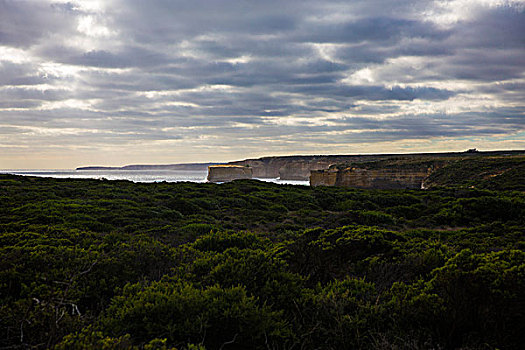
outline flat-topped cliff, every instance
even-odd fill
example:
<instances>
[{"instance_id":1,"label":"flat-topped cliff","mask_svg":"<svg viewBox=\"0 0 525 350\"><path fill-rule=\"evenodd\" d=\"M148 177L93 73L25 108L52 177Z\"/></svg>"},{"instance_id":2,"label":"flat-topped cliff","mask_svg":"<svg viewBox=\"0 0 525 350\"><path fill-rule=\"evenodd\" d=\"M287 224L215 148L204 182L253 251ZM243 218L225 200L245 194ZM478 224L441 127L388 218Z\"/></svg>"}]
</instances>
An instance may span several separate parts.
<instances>
[{"instance_id":1,"label":"flat-topped cliff","mask_svg":"<svg viewBox=\"0 0 525 350\"><path fill-rule=\"evenodd\" d=\"M253 174L251 167L232 165L214 165L208 167L208 173L207 180L210 182L227 182L240 179L251 179Z\"/></svg>"},{"instance_id":2,"label":"flat-topped cliff","mask_svg":"<svg viewBox=\"0 0 525 350\"><path fill-rule=\"evenodd\" d=\"M315 170L311 172L310 181L310 186L340 186L371 189L424 189L434 187L450 186L475 187L496 189L503 188L519 190L524 189L523 182L525 174L525 155L517 153L499 154L484 154L480 152L474 157L469 154L463 154L450 157L422 155L418 158L410 157L396 157L377 161L334 165L327 169Z\"/></svg>"},{"instance_id":3,"label":"flat-topped cliff","mask_svg":"<svg viewBox=\"0 0 525 350\"><path fill-rule=\"evenodd\" d=\"M343 169L316 170L311 172L310 182L311 186L341 186L358 188L395 189L421 189L423 182L432 170L430 168L426 170L422 169L370 169L350 167Z\"/></svg>"},{"instance_id":4,"label":"flat-topped cliff","mask_svg":"<svg viewBox=\"0 0 525 350\"><path fill-rule=\"evenodd\" d=\"M308 180L310 176L310 172L314 170L326 169L331 165L341 163L371 161L381 159L384 155L368 155L364 156L356 155L321 155L319 156L294 156L272 157L267 157L256 159L250 159L227 163L233 165L250 166L253 170L253 176L256 178L279 178L283 180Z\"/></svg>"},{"instance_id":5,"label":"flat-topped cliff","mask_svg":"<svg viewBox=\"0 0 525 350\"><path fill-rule=\"evenodd\" d=\"M310 186L340 186L367 189L422 189L424 182L433 171L442 167L454 158L423 155L419 157L405 156L382 159L370 162L332 165L329 169L311 171Z\"/></svg>"},{"instance_id":6,"label":"flat-topped cliff","mask_svg":"<svg viewBox=\"0 0 525 350\"><path fill-rule=\"evenodd\" d=\"M481 152L474 150L470 150L466 152L426 153L398 154L347 155L318 155L296 156L286 156L264 157L256 159L249 159L226 163L232 165L251 166L254 178L279 178L283 180L309 180L311 171L327 169L332 165L339 164L351 164L355 167L360 167L355 164L375 162L379 161L404 160L418 161L422 159L443 159L472 158L492 156L508 156L524 154L524 151L495 151Z\"/></svg>"}]
</instances>

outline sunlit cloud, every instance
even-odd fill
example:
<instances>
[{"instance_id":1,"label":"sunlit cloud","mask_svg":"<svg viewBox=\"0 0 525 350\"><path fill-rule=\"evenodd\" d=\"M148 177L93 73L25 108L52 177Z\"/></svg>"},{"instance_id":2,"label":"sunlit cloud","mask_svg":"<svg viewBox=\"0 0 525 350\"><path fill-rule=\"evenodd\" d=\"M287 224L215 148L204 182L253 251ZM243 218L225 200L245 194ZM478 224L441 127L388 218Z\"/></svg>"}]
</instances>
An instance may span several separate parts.
<instances>
[{"instance_id":1,"label":"sunlit cloud","mask_svg":"<svg viewBox=\"0 0 525 350\"><path fill-rule=\"evenodd\" d=\"M525 1L496 0L410 1L287 1L245 2L106 0L80 1L0 0L0 168L31 167L46 158L46 167L71 167L92 162L116 165L143 161L161 163L229 160L268 155L339 153L370 153L512 148L524 148L525 112Z\"/></svg>"}]
</instances>

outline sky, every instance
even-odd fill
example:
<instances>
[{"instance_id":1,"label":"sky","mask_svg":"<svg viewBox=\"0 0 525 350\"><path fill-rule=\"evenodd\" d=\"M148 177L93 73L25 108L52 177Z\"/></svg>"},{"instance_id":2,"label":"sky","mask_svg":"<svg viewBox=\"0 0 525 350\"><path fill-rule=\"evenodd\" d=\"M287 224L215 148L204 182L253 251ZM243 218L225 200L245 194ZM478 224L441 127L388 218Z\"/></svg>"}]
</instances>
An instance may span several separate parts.
<instances>
[{"instance_id":1,"label":"sky","mask_svg":"<svg viewBox=\"0 0 525 350\"><path fill-rule=\"evenodd\" d=\"M90 1L0 0L0 169L72 168L87 165L159 164L235 160L273 155L394 153L511 149L525 149L525 1L475 0L430 1L422 0L264 0L191 0L94 0Z\"/></svg>"}]
</instances>

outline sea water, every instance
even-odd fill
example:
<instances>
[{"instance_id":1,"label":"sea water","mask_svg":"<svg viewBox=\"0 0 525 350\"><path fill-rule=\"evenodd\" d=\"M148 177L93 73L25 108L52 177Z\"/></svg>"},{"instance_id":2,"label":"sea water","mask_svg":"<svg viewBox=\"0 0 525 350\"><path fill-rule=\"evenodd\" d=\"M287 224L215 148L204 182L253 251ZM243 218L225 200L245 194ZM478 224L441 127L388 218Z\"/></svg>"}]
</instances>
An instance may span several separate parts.
<instances>
[{"instance_id":1,"label":"sea water","mask_svg":"<svg viewBox=\"0 0 525 350\"><path fill-rule=\"evenodd\" d=\"M207 170L85 170L55 169L53 170L0 170L0 174L11 174L27 176L48 177L58 178L87 179L127 180L134 182L191 182L202 183L207 181ZM262 178L257 180L281 184L304 185L309 185L309 181L291 180L282 180L278 178Z\"/></svg>"}]
</instances>

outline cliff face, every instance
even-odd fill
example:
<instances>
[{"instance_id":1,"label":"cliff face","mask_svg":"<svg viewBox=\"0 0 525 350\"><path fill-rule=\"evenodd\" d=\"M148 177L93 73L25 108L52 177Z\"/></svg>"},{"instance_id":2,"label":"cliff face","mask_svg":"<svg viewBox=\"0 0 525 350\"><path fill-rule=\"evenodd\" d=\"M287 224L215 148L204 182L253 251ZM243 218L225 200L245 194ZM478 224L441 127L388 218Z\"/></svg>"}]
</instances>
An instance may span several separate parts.
<instances>
[{"instance_id":1,"label":"cliff face","mask_svg":"<svg viewBox=\"0 0 525 350\"><path fill-rule=\"evenodd\" d=\"M209 166L207 180L210 182L227 182L240 179L251 179L253 173L251 168L242 166L228 165L216 165L214 166Z\"/></svg>"},{"instance_id":2,"label":"cliff face","mask_svg":"<svg viewBox=\"0 0 525 350\"><path fill-rule=\"evenodd\" d=\"M249 166L253 171L253 176L257 178L276 178L280 177L279 170L290 161L285 158L277 157L267 157L269 158L251 159L229 163L230 164L244 166Z\"/></svg>"},{"instance_id":3,"label":"cliff face","mask_svg":"<svg viewBox=\"0 0 525 350\"><path fill-rule=\"evenodd\" d=\"M371 189L421 189L424 180L428 177L430 170L416 169L374 169L372 170L360 168L347 168L342 170L333 169L312 171L310 181L310 186L340 186Z\"/></svg>"},{"instance_id":4,"label":"cliff face","mask_svg":"<svg viewBox=\"0 0 525 350\"><path fill-rule=\"evenodd\" d=\"M332 160L324 159L317 159L319 160L305 161L301 161L289 162L282 166L279 170L279 177L284 180L309 180L310 172L312 171L324 169L328 169L331 164L332 164Z\"/></svg>"},{"instance_id":5,"label":"cliff face","mask_svg":"<svg viewBox=\"0 0 525 350\"><path fill-rule=\"evenodd\" d=\"M252 170L254 177L259 178L277 178L279 175L278 169L285 163L278 160L270 159L266 159L262 158L257 160L248 160L237 162L229 163L242 166L249 166Z\"/></svg>"},{"instance_id":6,"label":"cliff face","mask_svg":"<svg viewBox=\"0 0 525 350\"><path fill-rule=\"evenodd\" d=\"M252 168L254 178L276 178L280 177L283 180L309 180L311 171L327 169L333 164L353 164L354 167L359 167L364 163L386 161L397 161L401 160L404 162L417 161L421 159L440 159L447 161L459 158L475 158L481 156L507 156L513 154L523 154L523 151L508 151L474 152L466 152L403 154L349 155L324 155L302 156L283 156L267 157L231 162L227 165L233 165L248 166ZM417 175L410 175L410 171L419 172L426 172L426 168L421 170L411 170L403 174L393 172L391 175L384 175L384 177L393 179L397 176L399 180L389 180L389 182L400 183L408 182L411 180L405 180ZM318 175L313 176L317 179ZM376 175L381 178L380 174Z\"/></svg>"},{"instance_id":7,"label":"cliff face","mask_svg":"<svg viewBox=\"0 0 525 350\"><path fill-rule=\"evenodd\" d=\"M320 170L312 171L310 177L310 186L336 186L338 174L339 170L326 169L328 170Z\"/></svg>"},{"instance_id":8,"label":"cliff face","mask_svg":"<svg viewBox=\"0 0 525 350\"><path fill-rule=\"evenodd\" d=\"M315 170L326 169L332 164L350 162L369 161L379 158L376 156L289 156L287 157L269 157L257 159L251 159L228 163L233 165L250 166L253 170L253 177L260 178L279 178L283 180L309 180L311 171Z\"/></svg>"}]
</instances>

